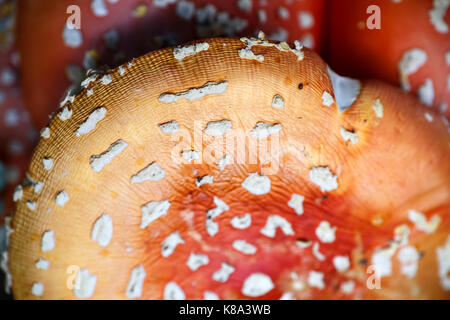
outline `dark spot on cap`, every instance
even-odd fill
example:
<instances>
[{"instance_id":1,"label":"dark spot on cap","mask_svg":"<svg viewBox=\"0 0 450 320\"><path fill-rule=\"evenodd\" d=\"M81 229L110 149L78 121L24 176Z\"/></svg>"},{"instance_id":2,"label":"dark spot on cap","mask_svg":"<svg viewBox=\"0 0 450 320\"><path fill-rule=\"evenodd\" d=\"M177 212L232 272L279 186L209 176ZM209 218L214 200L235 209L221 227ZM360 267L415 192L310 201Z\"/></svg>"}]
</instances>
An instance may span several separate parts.
<instances>
[{"instance_id":1,"label":"dark spot on cap","mask_svg":"<svg viewBox=\"0 0 450 320\"><path fill-rule=\"evenodd\" d=\"M303 89L304 86L303 83L300 83L298 87L300 90Z\"/></svg>"},{"instance_id":2,"label":"dark spot on cap","mask_svg":"<svg viewBox=\"0 0 450 320\"><path fill-rule=\"evenodd\" d=\"M361 259L360 261L359 259L359 264L363 265L363 266L367 265L368 261L367 259Z\"/></svg>"}]
</instances>

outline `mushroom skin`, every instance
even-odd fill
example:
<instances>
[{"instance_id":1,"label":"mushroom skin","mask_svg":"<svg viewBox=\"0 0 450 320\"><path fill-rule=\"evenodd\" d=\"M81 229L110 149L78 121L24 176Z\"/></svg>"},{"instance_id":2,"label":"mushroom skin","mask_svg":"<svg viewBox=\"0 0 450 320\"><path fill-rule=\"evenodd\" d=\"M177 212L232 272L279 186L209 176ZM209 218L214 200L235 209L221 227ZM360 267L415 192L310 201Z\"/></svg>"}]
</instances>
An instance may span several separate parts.
<instances>
[{"instance_id":1,"label":"mushroom skin","mask_svg":"<svg viewBox=\"0 0 450 320\"><path fill-rule=\"evenodd\" d=\"M181 60L174 59L174 48L159 50L145 55L107 73L108 85L100 75L50 120L51 138L41 140L32 157L28 174L36 181L44 181L44 186L38 196L26 185L13 218L9 253L14 297L20 299L75 299L74 274L83 274L85 289L79 297L97 299L156 299L171 298L202 299L207 291L222 299L352 299L449 298L449 291L441 286L436 250L445 247L450 228L450 156L448 127L436 114L430 123L423 114L428 110L413 97L389 85L373 80L361 81L353 104L341 113L334 100L336 96L326 63L307 47L299 50L304 56L280 49L262 40L251 48L255 55L264 55L264 62L241 58L238 53L249 42L232 39L216 38L205 40L210 48ZM369 289L367 269L375 251L395 245L390 275L382 276L380 290ZM410 279L400 271L396 252L405 246L413 246L421 253L416 274ZM220 170L217 164L224 156L223 148L228 135L246 143L235 150L244 154L245 158L231 156L229 163ZM437 215L441 221L432 233L422 231L409 221L408 210L419 210L429 222ZM233 127L223 137L203 133L209 123L228 119ZM106 108L106 114L89 133L77 137L76 133L100 107ZM260 139L254 136L258 122L282 125L280 130ZM105 222L101 241L92 239L93 227L104 213L110 217L112 225ZM266 142L274 146L273 154L250 152L252 144L262 147ZM357 134L358 142L354 144L341 138L340 127ZM349 266L338 264L344 271L337 271L333 261L336 256L348 257ZM166 134L159 125L178 122L178 130ZM48 270L37 269L34 264L41 258L51 262ZM271 107L275 95L282 96L285 108ZM31 294L35 282L44 284L43 295ZM324 106L322 97L326 91L334 98L330 106ZM198 177L213 176L213 182L197 186ZM54 158L51 170L44 170L43 158ZM138 174L156 162L164 172L153 166L152 174ZM58 114L72 110L70 119L62 121ZM204 86L226 82L226 90ZM232 219L242 217L241 228L233 226ZM63 190L67 193L64 204L56 199ZM293 194L304 196L301 209L298 198L292 202ZM377 99L383 104L382 115L374 105ZM401 225L407 225L410 232L397 233ZM146 181L133 183L135 176L147 177ZM163 254L163 242L174 251ZM250 225L242 218L247 214L251 216ZM31 201L36 204L33 212L27 204ZM257 248L244 247L242 240ZM333 190L333 175L338 186ZM204 88L193 94L192 88Z\"/></svg>"},{"instance_id":2,"label":"mushroom skin","mask_svg":"<svg viewBox=\"0 0 450 320\"><path fill-rule=\"evenodd\" d=\"M288 3L284 0L258 1L226 0L152 1L130 0L112 3L106 0L83 0L75 1L81 12L80 44L76 41L69 47L63 40L63 32L66 22L73 12L67 13L67 7L74 5L74 1L68 0L49 1L45 0L24 0L19 2L18 36L23 68L22 82L24 98L29 108L33 122L40 128L47 122L47 115L55 110L54 106L60 102L68 88L75 89L80 81L78 73L90 68L115 67L131 59L161 47L172 46L196 39L220 36L251 36L262 30L275 38L286 37L286 42L301 39L307 40L315 49L320 50L322 46L323 17L325 6L325 0L307 0ZM116 46L108 46L103 38L112 32L116 32L112 42L117 41ZM195 12L189 13L191 9L179 9L180 3L188 3L195 6ZM90 58L88 67L84 64L87 53ZM299 16L302 12L304 16L301 25ZM264 12L264 19L259 18L260 12ZM252 4L248 12L246 3ZM218 21L227 21L222 24Z\"/></svg>"},{"instance_id":3,"label":"mushroom skin","mask_svg":"<svg viewBox=\"0 0 450 320\"><path fill-rule=\"evenodd\" d=\"M332 0L328 9L330 20L327 36L328 47L326 55L331 67L339 73L347 76L361 78L374 78L388 82L394 85L399 85L406 90L409 82L409 91L418 96L424 103L450 118L450 80L449 76L450 54L450 33L448 29L450 24L450 11L446 8L445 1L429 0L397 1L343 0ZM421 57L416 58L417 67L402 79L400 68L401 61L412 49L420 50L419 56L426 55L425 60L420 63ZM369 7L376 4L380 10L381 29L369 29L366 22L375 11L366 12Z\"/></svg>"}]
</instances>

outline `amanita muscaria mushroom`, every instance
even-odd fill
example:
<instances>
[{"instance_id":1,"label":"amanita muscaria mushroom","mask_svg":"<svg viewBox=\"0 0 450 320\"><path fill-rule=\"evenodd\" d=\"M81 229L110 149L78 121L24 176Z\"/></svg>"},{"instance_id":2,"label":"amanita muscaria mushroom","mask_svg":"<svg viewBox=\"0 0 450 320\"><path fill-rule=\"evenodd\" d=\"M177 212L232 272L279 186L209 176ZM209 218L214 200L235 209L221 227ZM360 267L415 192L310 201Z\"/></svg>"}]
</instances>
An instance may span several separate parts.
<instances>
[{"instance_id":1,"label":"amanita muscaria mushroom","mask_svg":"<svg viewBox=\"0 0 450 320\"><path fill-rule=\"evenodd\" d=\"M383 1L363 0L331 0L329 9L328 54L330 66L338 72L352 77L371 77L387 81L415 94L424 104L437 110L449 118L450 114L450 13L448 0L415 0L401 1L387 0ZM381 29L374 29L376 21Z\"/></svg>"},{"instance_id":2,"label":"amanita muscaria mushroom","mask_svg":"<svg viewBox=\"0 0 450 320\"><path fill-rule=\"evenodd\" d=\"M101 75L95 75L85 82L85 89L54 114L31 160L27 181L16 189L17 205L10 238L9 263L14 297L22 299L164 299L417 298L449 298L450 218L450 153L448 128L444 120L403 91L377 81L361 81L340 77L331 71L316 53L301 46L267 42L261 39L210 39L150 53ZM374 281L374 265L381 279Z\"/></svg>"},{"instance_id":3,"label":"amanita muscaria mushroom","mask_svg":"<svg viewBox=\"0 0 450 320\"><path fill-rule=\"evenodd\" d=\"M23 67L22 83L25 100L30 110L33 121L39 127L44 126L48 120L47 116L61 100L70 85L77 86L85 70L106 65L113 67L155 49L201 38L219 36L247 36L256 35L256 30L262 30L271 38L278 41L300 39L315 49L320 50L322 43L324 0L287 1L283 0L154 0L150 1L134 0L121 1L105 0L62 0L55 1L41 0L24 0L19 2L19 12L18 34ZM72 9L75 3L80 9L81 30L67 30L66 21L74 22Z\"/></svg>"}]
</instances>

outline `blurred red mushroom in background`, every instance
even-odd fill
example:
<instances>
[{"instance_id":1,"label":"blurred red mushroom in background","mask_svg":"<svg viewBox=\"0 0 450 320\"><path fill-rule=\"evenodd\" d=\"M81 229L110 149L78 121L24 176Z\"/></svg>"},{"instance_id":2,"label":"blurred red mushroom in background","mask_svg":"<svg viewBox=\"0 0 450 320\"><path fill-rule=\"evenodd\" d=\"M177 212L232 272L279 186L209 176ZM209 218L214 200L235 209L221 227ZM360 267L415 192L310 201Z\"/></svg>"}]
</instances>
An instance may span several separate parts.
<instances>
[{"instance_id":1,"label":"blurred red mushroom in background","mask_svg":"<svg viewBox=\"0 0 450 320\"><path fill-rule=\"evenodd\" d=\"M81 19L81 30L69 30L66 26L66 22L71 15L66 8L74 4L73 0L48 1L44 0L24 0L19 3L19 18L18 35L24 73L22 79L24 98L30 111L33 122L40 128L48 122L47 115L55 110L70 85L76 90L86 71L106 65L112 67L157 48L176 44L195 39L216 36L229 36L256 35L258 30L263 30L271 40L284 41L302 40L306 46L320 50L322 43L323 17L325 1L319 0L294 1L290 0L236 0L232 1L214 0L161 0L145 1L85 0L77 1Z\"/></svg>"},{"instance_id":2,"label":"blurred red mushroom in background","mask_svg":"<svg viewBox=\"0 0 450 320\"><path fill-rule=\"evenodd\" d=\"M406 1L396 0L330 0L329 15L330 22L327 36L328 46L328 61L331 67L339 73L354 77L375 78L399 85L405 90L415 93L425 105L435 108L448 117L450 116L450 35L449 28L450 20L449 1L431 0L410 0ZM380 10L381 29L369 29L365 22L376 11L367 12L367 8L376 4Z\"/></svg>"}]
</instances>

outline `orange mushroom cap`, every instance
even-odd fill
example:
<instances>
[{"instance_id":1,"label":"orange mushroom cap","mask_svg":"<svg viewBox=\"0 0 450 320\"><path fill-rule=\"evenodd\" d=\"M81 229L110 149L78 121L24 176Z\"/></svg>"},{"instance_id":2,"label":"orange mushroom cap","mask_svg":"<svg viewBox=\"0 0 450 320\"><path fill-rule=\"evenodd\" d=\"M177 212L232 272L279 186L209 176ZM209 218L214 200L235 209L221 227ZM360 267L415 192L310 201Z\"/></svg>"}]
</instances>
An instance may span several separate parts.
<instances>
[{"instance_id":1,"label":"orange mushroom cap","mask_svg":"<svg viewBox=\"0 0 450 320\"><path fill-rule=\"evenodd\" d=\"M340 77L332 72L316 53L302 46L267 42L261 33L259 39L210 39L150 53L101 75L94 75L85 82L85 89L56 112L32 157L27 182L16 190L17 207L12 223L9 254L9 268L14 296L20 299L257 299L282 299L439 298L449 298L448 267L450 218L450 155L448 127L441 118L404 92L377 81L361 81ZM370 265L376 269L377 281L370 277Z\"/></svg>"}]
</instances>

